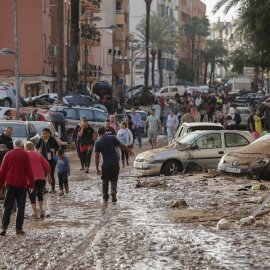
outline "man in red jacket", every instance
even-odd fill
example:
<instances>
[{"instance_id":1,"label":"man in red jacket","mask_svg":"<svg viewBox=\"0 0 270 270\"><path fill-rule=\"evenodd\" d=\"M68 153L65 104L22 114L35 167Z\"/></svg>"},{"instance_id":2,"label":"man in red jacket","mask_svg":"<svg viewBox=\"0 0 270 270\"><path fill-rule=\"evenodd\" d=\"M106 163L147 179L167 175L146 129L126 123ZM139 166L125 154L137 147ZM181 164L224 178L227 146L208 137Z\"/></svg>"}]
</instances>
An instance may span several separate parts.
<instances>
[{"instance_id":1,"label":"man in red jacket","mask_svg":"<svg viewBox=\"0 0 270 270\"><path fill-rule=\"evenodd\" d=\"M14 149L8 152L5 156L2 163L0 171L0 190L5 183L6 187L6 194L4 204L4 212L2 220L2 230L0 233L0 235L5 235L9 224L13 205L16 199L17 206L16 227L16 235L26 234L25 233L22 228L24 220L25 207L27 188L33 190L34 182L34 178L31 165L29 159L28 153L23 150L23 142L18 139L14 141Z\"/></svg>"}]
</instances>

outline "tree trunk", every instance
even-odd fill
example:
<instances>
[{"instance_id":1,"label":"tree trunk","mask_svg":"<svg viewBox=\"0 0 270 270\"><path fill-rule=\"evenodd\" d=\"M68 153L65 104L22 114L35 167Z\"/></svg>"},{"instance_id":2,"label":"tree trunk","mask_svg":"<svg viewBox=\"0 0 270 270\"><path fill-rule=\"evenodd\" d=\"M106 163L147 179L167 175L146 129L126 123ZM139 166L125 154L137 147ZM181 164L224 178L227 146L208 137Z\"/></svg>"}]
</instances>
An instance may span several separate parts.
<instances>
[{"instance_id":1,"label":"tree trunk","mask_svg":"<svg viewBox=\"0 0 270 270\"><path fill-rule=\"evenodd\" d=\"M160 50L158 50L158 63L159 79L159 86L160 88L163 87L163 77L162 62L162 51Z\"/></svg>"},{"instance_id":2,"label":"tree trunk","mask_svg":"<svg viewBox=\"0 0 270 270\"><path fill-rule=\"evenodd\" d=\"M192 75L192 81L194 84L194 52L195 38L193 35L191 38L191 59Z\"/></svg>"},{"instance_id":3,"label":"tree trunk","mask_svg":"<svg viewBox=\"0 0 270 270\"><path fill-rule=\"evenodd\" d=\"M207 75L208 61L205 61L204 66L204 83L206 86L207 82Z\"/></svg>"},{"instance_id":4,"label":"tree trunk","mask_svg":"<svg viewBox=\"0 0 270 270\"><path fill-rule=\"evenodd\" d=\"M62 103L63 99L63 17L64 5L63 0L57 0L57 57L57 89L58 101Z\"/></svg>"},{"instance_id":5,"label":"tree trunk","mask_svg":"<svg viewBox=\"0 0 270 270\"><path fill-rule=\"evenodd\" d=\"M70 51L69 53L70 57L69 61L70 67L69 66L70 80L70 91L75 92L78 90L78 73L79 51L80 50L79 43L79 37L80 33L79 28L80 6L80 1L76 0L71 0L71 14L70 35Z\"/></svg>"},{"instance_id":6,"label":"tree trunk","mask_svg":"<svg viewBox=\"0 0 270 270\"><path fill-rule=\"evenodd\" d=\"M149 41L150 23L150 12L152 0L145 0L146 6L146 24L145 47L146 54L145 61L144 81L145 86L148 87L149 83Z\"/></svg>"},{"instance_id":7,"label":"tree trunk","mask_svg":"<svg viewBox=\"0 0 270 270\"><path fill-rule=\"evenodd\" d=\"M152 61L151 74L152 85L153 89L155 85L155 64L156 56L156 52L155 50L151 50Z\"/></svg>"}]
</instances>

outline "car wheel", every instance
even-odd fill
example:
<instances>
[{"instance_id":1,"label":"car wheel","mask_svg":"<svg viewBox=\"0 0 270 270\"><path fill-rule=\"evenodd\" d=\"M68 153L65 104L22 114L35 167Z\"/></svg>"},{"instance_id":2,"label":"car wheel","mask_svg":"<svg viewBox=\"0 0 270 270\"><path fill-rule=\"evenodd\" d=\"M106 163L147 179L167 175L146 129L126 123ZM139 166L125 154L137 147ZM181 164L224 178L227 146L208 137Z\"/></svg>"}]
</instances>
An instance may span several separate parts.
<instances>
[{"instance_id":1,"label":"car wheel","mask_svg":"<svg viewBox=\"0 0 270 270\"><path fill-rule=\"evenodd\" d=\"M171 160L171 161L166 162L163 167L162 170L162 171L165 175L166 176L174 175L178 174L180 170L180 166L179 162L175 160Z\"/></svg>"},{"instance_id":2,"label":"car wheel","mask_svg":"<svg viewBox=\"0 0 270 270\"><path fill-rule=\"evenodd\" d=\"M11 107L12 105L12 104L11 100L10 100L6 98L3 100L2 99L2 103L1 101L3 107Z\"/></svg>"},{"instance_id":3,"label":"car wheel","mask_svg":"<svg viewBox=\"0 0 270 270\"><path fill-rule=\"evenodd\" d=\"M73 141L73 135L72 137L73 133L73 129L69 129L71 130L68 130L67 135L67 141L68 143L72 143Z\"/></svg>"}]
</instances>

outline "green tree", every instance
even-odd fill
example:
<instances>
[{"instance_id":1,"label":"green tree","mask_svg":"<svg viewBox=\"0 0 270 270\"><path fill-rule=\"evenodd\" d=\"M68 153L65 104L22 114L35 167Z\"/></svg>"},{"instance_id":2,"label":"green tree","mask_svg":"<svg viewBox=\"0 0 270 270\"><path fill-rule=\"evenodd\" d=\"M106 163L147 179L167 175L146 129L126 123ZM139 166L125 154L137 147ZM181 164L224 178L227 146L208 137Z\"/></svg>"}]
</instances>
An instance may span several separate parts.
<instances>
[{"instance_id":1,"label":"green tree","mask_svg":"<svg viewBox=\"0 0 270 270\"><path fill-rule=\"evenodd\" d=\"M191 57L192 77L193 77L192 81L194 81L194 73L195 69L194 64L194 60L195 50L199 49L200 47L200 40L202 37L206 37L209 33L209 22L208 20L205 16L201 19L195 16L196 17L191 17L185 24L183 28L184 32L187 36L189 36L191 43Z\"/></svg>"},{"instance_id":2,"label":"green tree","mask_svg":"<svg viewBox=\"0 0 270 270\"><path fill-rule=\"evenodd\" d=\"M204 75L204 82L206 85L207 75L207 70L209 63L210 65L210 85L214 81L214 77L216 65L225 67L227 70L227 63L226 58L228 54L228 51L224 48L223 43L221 40L208 40L207 44L207 48L205 50L201 51L201 55L202 59L204 59L205 70Z\"/></svg>"},{"instance_id":3,"label":"green tree","mask_svg":"<svg viewBox=\"0 0 270 270\"><path fill-rule=\"evenodd\" d=\"M190 81L192 81L193 77L192 79L192 69L190 65L181 61L179 61L178 66L176 70L176 73L177 79L181 80L179 79Z\"/></svg>"},{"instance_id":4,"label":"green tree","mask_svg":"<svg viewBox=\"0 0 270 270\"><path fill-rule=\"evenodd\" d=\"M70 47L69 58L70 56L69 63L70 87L69 91L75 92L77 91L78 83L78 71L79 53L79 49L80 33L79 28L80 6L80 1L76 0L71 0L71 13L70 34Z\"/></svg>"},{"instance_id":5,"label":"green tree","mask_svg":"<svg viewBox=\"0 0 270 270\"><path fill-rule=\"evenodd\" d=\"M149 43L150 51L152 58L152 66L151 70L152 86L154 86L154 76L156 57L158 58L159 80L160 78L159 85L162 86L163 84L162 70L161 59L162 55L162 51L167 51L175 48L177 39L176 38L176 34L174 21L171 17L165 16L161 16L153 11L150 16L150 24ZM145 19L142 19L138 26L137 25L138 36L142 44L145 44L146 40L145 25L146 24Z\"/></svg>"}]
</instances>

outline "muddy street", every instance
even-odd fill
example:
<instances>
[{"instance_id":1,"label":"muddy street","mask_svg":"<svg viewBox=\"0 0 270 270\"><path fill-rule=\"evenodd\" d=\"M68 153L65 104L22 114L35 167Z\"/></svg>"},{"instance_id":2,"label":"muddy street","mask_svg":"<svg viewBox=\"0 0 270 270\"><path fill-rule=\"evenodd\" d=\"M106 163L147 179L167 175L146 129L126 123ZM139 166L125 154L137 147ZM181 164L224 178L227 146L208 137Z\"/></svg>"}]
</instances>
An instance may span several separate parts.
<instances>
[{"instance_id":1,"label":"muddy street","mask_svg":"<svg viewBox=\"0 0 270 270\"><path fill-rule=\"evenodd\" d=\"M251 186L258 182L240 178L236 179L229 176L214 176L206 173L180 175L169 177L159 177L137 178L131 166L122 170L118 187L118 203L102 204L102 189L100 177L96 175L93 165L93 159L89 175L81 171L74 151L68 154L72 163L72 174L70 178L70 194L63 196L56 194L47 194L45 200L47 217L43 220L32 220L29 202L27 202L26 218L24 228L26 232L26 236L16 236L14 228L14 214L6 236L0 238L0 269L269 269L270 261L269 255L270 247L270 240L269 235L270 221L269 214L257 219L253 224L246 226L241 226L240 219L248 216L269 191L265 190L254 191L250 188L238 189L244 186ZM216 226L218 221L224 218L229 221L230 226L229 230L218 230ZM270 210L269 205L263 209ZM265 181L264 186L270 186Z\"/></svg>"}]
</instances>

